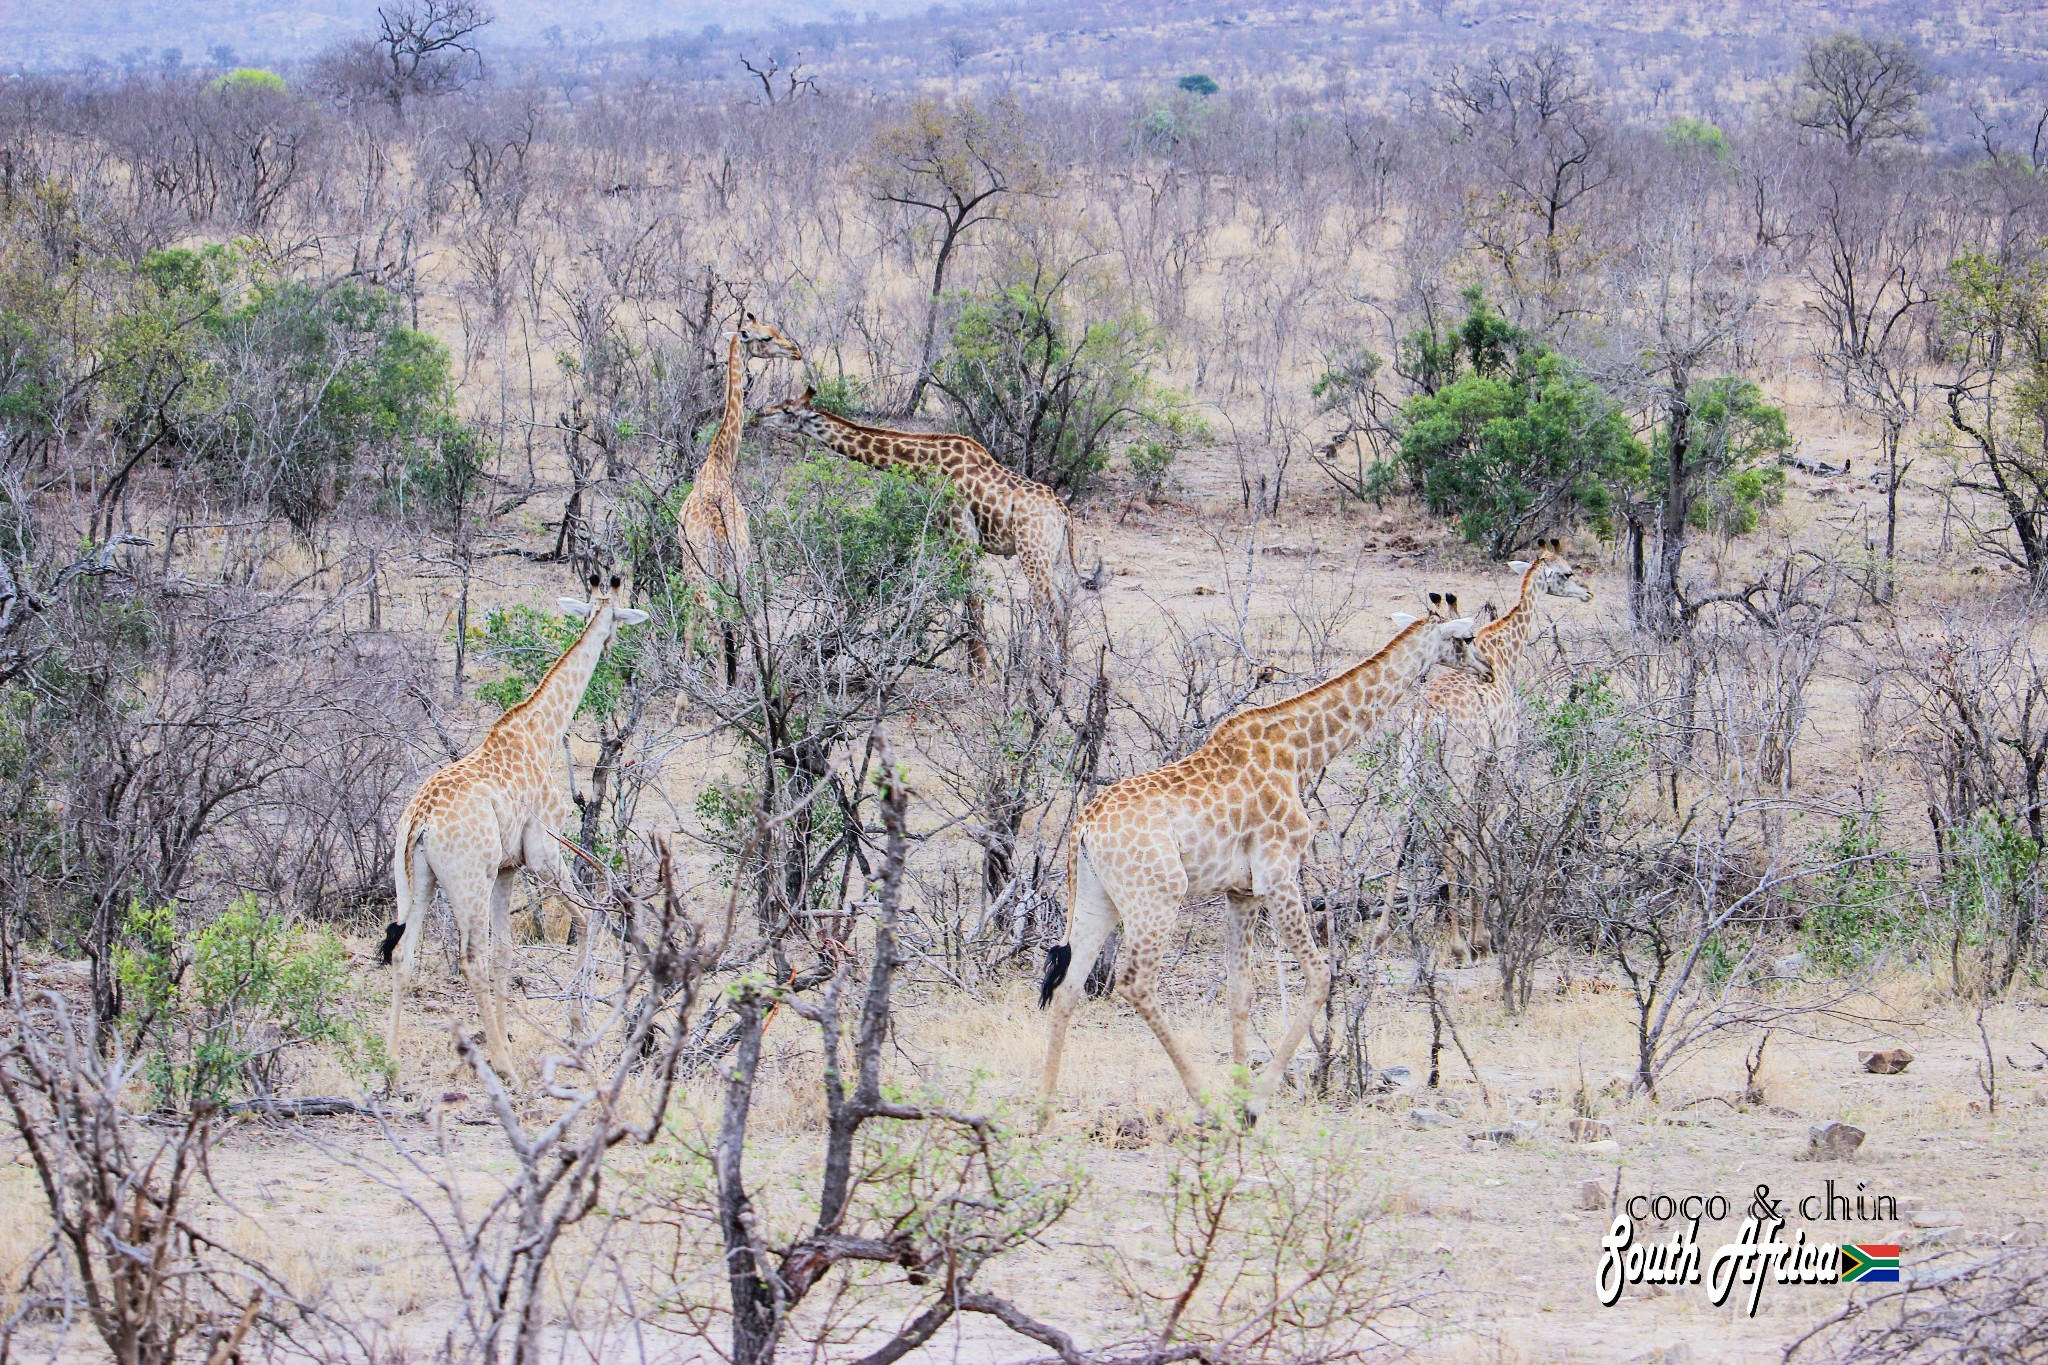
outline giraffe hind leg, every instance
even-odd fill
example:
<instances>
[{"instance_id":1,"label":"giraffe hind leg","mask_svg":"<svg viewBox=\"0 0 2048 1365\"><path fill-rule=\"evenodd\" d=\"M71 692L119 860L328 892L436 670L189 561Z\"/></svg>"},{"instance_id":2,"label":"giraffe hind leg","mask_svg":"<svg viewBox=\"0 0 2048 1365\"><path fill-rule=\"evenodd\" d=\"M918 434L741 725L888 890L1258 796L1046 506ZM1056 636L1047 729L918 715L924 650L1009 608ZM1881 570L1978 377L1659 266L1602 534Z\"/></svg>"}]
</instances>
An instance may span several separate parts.
<instances>
[{"instance_id":1,"label":"giraffe hind leg","mask_svg":"<svg viewBox=\"0 0 2048 1365\"><path fill-rule=\"evenodd\" d=\"M1233 892L1228 895L1225 947L1226 993L1231 1025L1233 1066L1241 1069L1248 1065L1248 1035L1252 995L1248 945L1259 900L1256 896Z\"/></svg>"},{"instance_id":2,"label":"giraffe hind leg","mask_svg":"<svg viewBox=\"0 0 2048 1365\"><path fill-rule=\"evenodd\" d=\"M1073 1016L1083 997L1085 984L1104 945L1119 919L1117 908L1084 854L1077 858L1066 942L1049 949L1039 1006L1050 1009L1047 1053L1041 1079L1042 1122L1056 1093L1065 1040Z\"/></svg>"}]
</instances>

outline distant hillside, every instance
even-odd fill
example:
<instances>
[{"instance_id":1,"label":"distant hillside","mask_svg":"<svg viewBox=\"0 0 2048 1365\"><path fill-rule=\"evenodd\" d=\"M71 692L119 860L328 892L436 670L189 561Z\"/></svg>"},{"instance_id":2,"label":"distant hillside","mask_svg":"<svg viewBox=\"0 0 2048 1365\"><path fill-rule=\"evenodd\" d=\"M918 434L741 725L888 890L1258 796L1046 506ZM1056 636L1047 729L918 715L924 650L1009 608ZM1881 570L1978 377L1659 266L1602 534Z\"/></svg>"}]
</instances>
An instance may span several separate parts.
<instances>
[{"instance_id":1,"label":"distant hillside","mask_svg":"<svg viewBox=\"0 0 2048 1365\"><path fill-rule=\"evenodd\" d=\"M214 50L225 47L233 62L289 61L310 56L334 41L372 29L379 0L47 0L0 0L0 44L6 67L30 70L74 68L98 63L118 70L161 66L170 52L175 62L225 64ZM902 15L929 7L913 0L859 0L858 10L834 0L770 0L740 8L715 0L537 0L496 0L492 42L503 45L630 40L673 31L695 32L710 24L739 29L827 20L831 16Z\"/></svg>"}]
</instances>

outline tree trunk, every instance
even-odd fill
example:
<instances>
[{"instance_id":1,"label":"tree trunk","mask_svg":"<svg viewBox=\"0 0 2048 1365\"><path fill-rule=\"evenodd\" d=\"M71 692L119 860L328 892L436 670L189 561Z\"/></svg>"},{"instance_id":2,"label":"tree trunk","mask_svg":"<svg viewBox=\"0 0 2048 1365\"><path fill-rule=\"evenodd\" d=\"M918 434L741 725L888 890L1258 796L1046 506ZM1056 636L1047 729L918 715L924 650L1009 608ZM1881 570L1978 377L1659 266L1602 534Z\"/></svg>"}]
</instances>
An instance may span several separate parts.
<instances>
[{"instance_id":1,"label":"tree trunk","mask_svg":"<svg viewBox=\"0 0 2048 1365\"><path fill-rule=\"evenodd\" d=\"M753 1230L757 1216L745 1187L742 1166L753 1081L760 1059L764 1014L757 996L747 991L735 1004L741 1018L736 1059L728 1078L724 1112L714 1153L721 1227L727 1258L732 1310L732 1365L770 1365L775 1355L781 1316L777 1292L769 1278L770 1268L762 1263Z\"/></svg>"},{"instance_id":2,"label":"tree trunk","mask_svg":"<svg viewBox=\"0 0 2048 1365\"><path fill-rule=\"evenodd\" d=\"M1655 581L1653 622L1666 636L1675 636L1682 629L1680 579L1690 505L1689 470L1690 445L1688 379L1684 369L1673 369L1667 400L1667 426L1668 450L1665 493L1660 516L1659 564Z\"/></svg>"},{"instance_id":3,"label":"tree trunk","mask_svg":"<svg viewBox=\"0 0 2048 1365\"><path fill-rule=\"evenodd\" d=\"M918 373L903 412L904 417L915 416L931 378L936 329L943 293L945 273L962 228L962 221L949 217L935 262L932 287L929 295L920 349Z\"/></svg>"}]
</instances>

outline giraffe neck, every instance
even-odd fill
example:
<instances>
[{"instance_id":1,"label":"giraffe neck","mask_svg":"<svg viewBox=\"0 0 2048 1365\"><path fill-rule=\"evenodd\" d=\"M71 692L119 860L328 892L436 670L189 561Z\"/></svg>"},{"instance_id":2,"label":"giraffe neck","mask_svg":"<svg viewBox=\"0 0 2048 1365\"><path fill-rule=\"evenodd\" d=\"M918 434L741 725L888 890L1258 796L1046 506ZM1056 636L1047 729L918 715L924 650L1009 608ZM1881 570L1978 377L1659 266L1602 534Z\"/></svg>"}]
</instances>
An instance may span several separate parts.
<instances>
[{"instance_id":1,"label":"giraffe neck","mask_svg":"<svg viewBox=\"0 0 2048 1365\"><path fill-rule=\"evenodd\" d=\"M1411 623L1376 654L1343 673L1291 699L1263 709L1293 723L1291 729L1301 757L1300 772L1307 779L1359 742L1392 707L1419 689L1439 651L1436 627L1427 620Z\"/></svg>"},{"instance_id":2,"label":"giraffe neck","mask_svg":"<svg viewBox=\"0 0 2048 1365\"><path fill-rule=\"evenodd\" d=\"M716 489L730 487L736 468L743 418L746 365L740 336L736 331L729 343L725 395L720 424L700 469L698 479Z\"/></svg>"},{"instance_id":3,"label":"giraffe neck","mask_svg":"<svg viewBox=\"0 0 2048 1365\"><path fill-rule=\"evenodd\" d=\"M535 741L543 754L559 745L587 689L611 631L612 607L608 603L595 609L582 632L545 675L530 695L505 713L493 728L492 737L515 735Z\"/></svg>"},{"instance_id":4,"label":"giraffe neck","mask_svg":"<svg viewBox=\"0 0 2048 1365\"><path fill-rule=\"evenodd\" d=\"M875 468L946 473L935 443L910 433L867 427L830 413L815 410L821 426L820 439L838 454Z\"/></svg>"},{"instance_id":5,"label":"giraffe neck","mask_svg":"<svg viewBox=\"0 0 2048 1365\"><path fill-rule=\"evenodd\" d=\"M1525 570L1518 599L1507 613L1479 631L1473 645L1494 669L1496 683L1509 687L1534 637L1537 629L1536 576L1541 565L1540 560Z\"/></svg>"}]
</instances>

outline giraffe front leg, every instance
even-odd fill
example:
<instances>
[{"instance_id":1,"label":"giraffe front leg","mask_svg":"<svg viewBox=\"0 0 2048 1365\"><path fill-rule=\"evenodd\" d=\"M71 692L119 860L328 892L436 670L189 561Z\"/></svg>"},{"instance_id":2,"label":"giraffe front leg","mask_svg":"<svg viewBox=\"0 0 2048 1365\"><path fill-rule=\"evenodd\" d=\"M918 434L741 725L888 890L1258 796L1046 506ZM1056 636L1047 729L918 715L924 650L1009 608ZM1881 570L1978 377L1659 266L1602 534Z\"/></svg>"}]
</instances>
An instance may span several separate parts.
<instances>
[{"instance_id":1,"label":"giraffe front leg","mask_svg":"<svg viewBox=\"0 0 2048 1365\"><path fill-rule=\"evenodd\" d=\"M1241 1069L1248 1065L1248 1036L1252 997L1251 978L1248 947L1259 899L1247 893L1230 892L1227 897L1228 903L1224 956L1226 975L1226 1000L1231 1022L1233 1067Z\"/></svg>"},{"instance_id":2,"label":"giraffe front leg","mask_svg":"<svg viewBox=\"0 0 2048 1365\"><path fill-rule=\"evenodd\" d=\"M1262 1078L1247 1106L1247 1120L1254 1123L1264 1111L1287 1074L1292 1059L1324 1005L1331 984L1327 957L1315 942L1300 891L1296 872L1292 870L1269 885L1266 902L1277 931L1296 955L1307 979L1302 1009L1274 1054L1270 1072Z\"/></svg>"},{"instance_id":3,"label":"giraffe front leg","mask_svg":"<svg viewBox=\"0 0 2048 1365\"><path fill-rule=\"evenodd\" d=\"M984 606L984 600L977 588L970 586L966 596L963 611L966 627L970 674L977 679L988 677L993 670L988 648Z\"/></svg>"}]
</instances>

